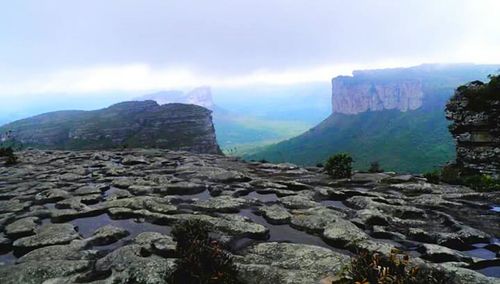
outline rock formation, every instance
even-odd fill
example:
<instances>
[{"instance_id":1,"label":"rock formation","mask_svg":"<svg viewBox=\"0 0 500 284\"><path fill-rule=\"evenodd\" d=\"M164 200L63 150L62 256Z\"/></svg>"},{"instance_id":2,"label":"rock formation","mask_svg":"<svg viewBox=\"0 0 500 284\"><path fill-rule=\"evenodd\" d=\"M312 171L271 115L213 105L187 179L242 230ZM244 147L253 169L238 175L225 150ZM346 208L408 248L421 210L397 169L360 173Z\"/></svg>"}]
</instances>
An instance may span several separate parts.
<instances>
[{"instance_id":1,"label":"rock formation","mask_svg":"<svg viewBox=\"0 0 500 284\"><path fill-rule=\"evenodd\" d=\"M456 141L456 148L457 156L456 161L458 165L467 169L500 178L500 86L498 77L492 77L491 82L486 84L476 81L457 89L454 96L450 100L446 108L446 117L453 122L449 128ZM492 90L486 91L487 87ZM499 85L494 87L495 83Z\"/></svg>"},{"instance_id":2,"label":"rock formation","mask_svg":"<svg viewBox=\"0 0 500 284\"><path fill-rule=\"evenodd\" d=\"M332 79L332 113L356 114L368 111L376 111L396 109L402 111L414 110L422 106L423 96L422 83L418 80L413 79L391 80L387 81L375 80L369 78L357 77L342 76Z\"/></svg>"},{"instance_id":3,"label":"rock formation","mask_svg":"<svg viewBox=\"0 0 500 284\"><path fill-rule=\"evenodd\" d=\"M12 139L26 146L49 149L105 149L121 147L164 148L190 151L200 153L221 153L216 140L211 111L199 106L183 104L171 104L159 105L153 101L133 101L119 103L104 109L92 111L63 111L48 113L10 123L0 128L3 140Z\"/></svg>"},{"instance_id":4,"label":"rock formation","mask_svg":"<svg viewBox=\"0 0 500 284\"><path fill-rule=\"evenodd\" d=\"M490 209L492 204L500 204L499 195L494 193L478 193L464 187L428 184L424 179L409 175L399 176L389 173L355 174L351 180L332 180L317 168L302 168L289 164L246 163L224 156L154 149L127 149L111 151L50 151L30 150L16 153L20 158L20 163L11 167L0 167L0 284L75 283L164 283L175 267L175 242L170 234L171 226L180 221L195 220L208 224L222 242L231 247L235 265L243 283L256 284L287 283L316 284L335 275L349 263L350 255L362 248L387 253L396 247L410 254L412 259L429 267L442 269L451 278L449 283L486 284L499 283L498 279L485 276L499 275L500 243L492 236L500 236L500 214Z\"/></svg>"}]
</instances>

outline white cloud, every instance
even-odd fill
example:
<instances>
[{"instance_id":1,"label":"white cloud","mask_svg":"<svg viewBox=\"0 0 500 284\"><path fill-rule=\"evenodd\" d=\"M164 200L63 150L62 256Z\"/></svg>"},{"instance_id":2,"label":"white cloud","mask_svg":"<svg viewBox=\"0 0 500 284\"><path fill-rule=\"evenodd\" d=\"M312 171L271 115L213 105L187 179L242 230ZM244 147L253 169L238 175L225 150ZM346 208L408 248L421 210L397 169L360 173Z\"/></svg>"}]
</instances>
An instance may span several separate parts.
<instances>
[{"instance_id":1,"label":"white cloud","mask_svg":"<svg viewBox=\"0 0 500 284\"><path fill-rule=\"evenodd\" d=\"M353 70L359 69L409 66L416 63L407 63L386 61L370 65L349 65L321 66L309 68L277 71L267 70L259 70L243 75L216 77L206 74L200 74L181 67L176 68L158 69L153 68L147 64L135 64L89 67L58 71L44 75L35 76L26 81L20 81L0 82L0 97L14 94L20 96L31 96L35 94L52 94L63 93L78 96L84 94L88 95L115 92L122 92L126 93L157 90L180 89L186 89L202 85L208 85L216 87L235 87L249 85L267 84L272 85L285 85L309 82L327 82L334 76L351 74Z\"/></svg>"}]
</instances>

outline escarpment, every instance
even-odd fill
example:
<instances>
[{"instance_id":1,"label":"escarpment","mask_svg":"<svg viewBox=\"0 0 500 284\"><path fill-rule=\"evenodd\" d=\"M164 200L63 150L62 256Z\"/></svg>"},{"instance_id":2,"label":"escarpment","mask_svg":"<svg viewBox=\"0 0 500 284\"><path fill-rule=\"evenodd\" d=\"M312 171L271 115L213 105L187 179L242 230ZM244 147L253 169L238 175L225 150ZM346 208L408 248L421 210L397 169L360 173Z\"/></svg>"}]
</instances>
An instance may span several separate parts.
<instances>
[{"instance_id":1,"label":"escarpment","mask_svg":"<svg viewBox=\"0 0 500 284\"><path fill-rule=\"evenodd\" d=\"M119 103L103 109L92 111L61 111L48 113L21 120L5 125L0 128L4 140L11 139L25 146L30 146L45 149L67 149L72 150L121 148L125 147L164 148L178 150L185 150L200 153L221 153L217 143L210 110L196 105L178 104L171 104L159 105L153 101L131 101Z\"/></svg>"},{"instance_id":2,"label":"escarpment","mask_svg":"<svg viewBox=\"0 0 500 284\"><path fill-rule=\"evenodd\" d=\"M473 82L465 86L459 87L447 105L446 110L446 117L453 122L448 128L456 140L457 164L467 169L485 174L489 174L500 178L500 78L493 76L490 82L486 84L479 81Z\"/></svg>"},{"instance_id":3,"label":"escarpment","mask_svg":"<svg viewBox=\"0 0 500 284\"><path fill-rule=\"evenodd\" d=\"M373 81L371 78L339 76L332 80L332 113L356 114L368 111L373 111L390 110L394 109L402 111L414 110L422 106L424 94L422 88L422 84L419 80L409 79L402 79L387 81Z\"/></svg>"}]
</instances>

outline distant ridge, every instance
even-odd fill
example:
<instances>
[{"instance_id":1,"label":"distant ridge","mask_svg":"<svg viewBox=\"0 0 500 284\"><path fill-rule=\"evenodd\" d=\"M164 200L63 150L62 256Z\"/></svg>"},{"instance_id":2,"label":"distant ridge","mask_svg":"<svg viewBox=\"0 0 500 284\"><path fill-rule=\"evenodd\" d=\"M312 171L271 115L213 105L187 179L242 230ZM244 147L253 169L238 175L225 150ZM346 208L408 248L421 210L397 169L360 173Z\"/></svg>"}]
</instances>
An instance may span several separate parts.
<instances>
[{"instance_id":1,"label":"distant ridge","mask_svg":"<svg viewBox=\"0 0 500 284\"><path fill-rule=\"evenodd\" d=\"M210 110L199 106L183 104L169 104L161 105L151 100L144 101L133 101L117 103L107 108L91 111L58 111L43 114L13 122L0 127L0 131L3 140L11 139L21 143L22 145L45 149L69 149L73 150L92 149L105 149L125 147L138 148L164 148L178 150L185 150L200 153L221 153L216 138Z\"/></svg>"}]
</instances>

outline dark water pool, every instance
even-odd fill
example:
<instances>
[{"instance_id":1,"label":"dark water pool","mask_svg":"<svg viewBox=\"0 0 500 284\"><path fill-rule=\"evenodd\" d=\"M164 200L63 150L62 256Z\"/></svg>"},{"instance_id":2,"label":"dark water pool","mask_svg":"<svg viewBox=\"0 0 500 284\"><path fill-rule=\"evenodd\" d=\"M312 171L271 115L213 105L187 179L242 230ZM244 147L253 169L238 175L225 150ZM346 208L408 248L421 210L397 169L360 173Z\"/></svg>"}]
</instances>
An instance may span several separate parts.
<instances>
[{"instance_id":1,"label":"dark water pool","mask_svg":"<svg viewBox=\"0 0 500 284\"><path fill-rule=\"evenodd\" d=\"M263 202L275 202L279 200L276 194L272 193L270 193L264 194L253 191L254 192L250 192L246 197L253 198L255 198Z\"/></svg>"},{"instance_id":2,"label":"dark water pool","mask_svg":"<svg viewBox=\"0 0 500 284\"><path fill-rule=\"evenodd\" d=\"M107 214L103 214L96 216L76 219L69 222L73 224L78 227L79 233L85 238L92 236L93 232L99 228L106 225L111 225L122 228L126 229L130 233L129 237L132 238L143 232L156 232L164 234L169 234L171 230L169 226L153 224L146 222L138 222L134 219L114 219L110 218Z\"/></svg>"},{"instance_id":3,"label":"dark water pool","mask_svg":"<svg viewBox=\"0 0 500 284\"><path fill-rule=\"evenodd\" d=\"M262 225L269 229L269 239L266 241L281 242L287 242L305 244L309 245L313 245L330 249L330 250L341 251L330 246L323 241L320 237L308 234L305 232L297 230L293 228L288 225L276 225L270 224L261 216L257 215L250 209L244 209L240 211L240 215L245 216L252 220L254 222ZM347 252L342 251L342 252L347 254Z\"/></svg>"}]
</instances>

